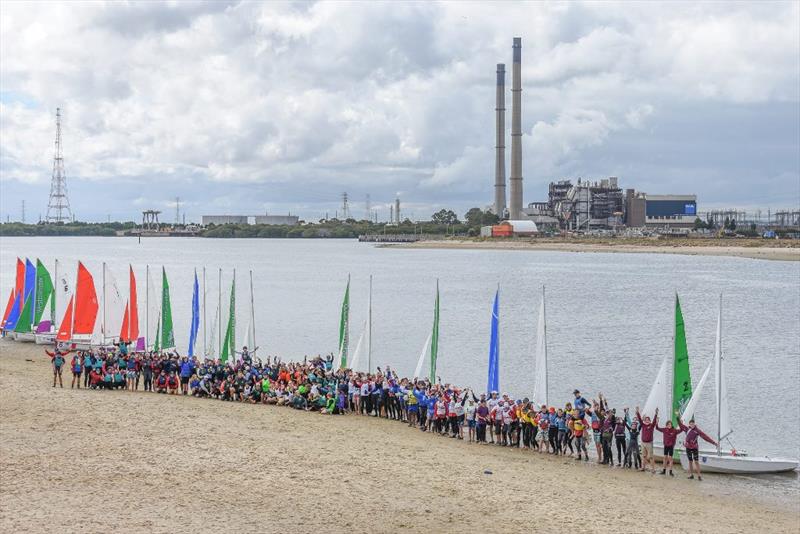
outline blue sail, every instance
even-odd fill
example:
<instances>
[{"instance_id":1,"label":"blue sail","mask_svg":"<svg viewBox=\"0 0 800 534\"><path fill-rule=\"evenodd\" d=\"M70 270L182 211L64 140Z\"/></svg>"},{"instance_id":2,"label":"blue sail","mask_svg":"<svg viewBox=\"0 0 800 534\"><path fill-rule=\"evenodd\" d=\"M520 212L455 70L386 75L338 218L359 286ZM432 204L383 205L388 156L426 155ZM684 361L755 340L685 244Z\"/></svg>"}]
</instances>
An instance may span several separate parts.
<instances>
[{"instance_id":1,"label":"blue sail","mask_svg":"<svg viewBox=\"0 0 800 534\"><path fill-rule=\"evenodd\" d=\"M12 331L15 329L20 317L22 308L22 297L21 293L18 293L15 298L13 305L10 311L3 329L7 331Z\"/></svg>"},{"instance_id":2,"label":"blue sail","mask_svg":"<svg viewBox=\"0 0 800 534\"><path fill-rule=\"evenodd\" d=\"M24 285L24 297L22 305L30 299L35 297L36 273L36 267L27 257L26 259ZM30 320L32 325L34 323L35 313L35 306L31 304L30 309L31 316ZM32 301L32 303L36 301Z\"/></svg>"},{"instance_id":3,"label":"blue sail","mask_svg":"<svg viewBox=\"0 0 800 534\"><path fill-rule=\"evenodd\" d=\"M190 357L194 356L194 348L196 343L198 330L199 330L199 285L196 271L195 270L194 278L192 304L192 314L190 330L190 337L189 341L188 354Z\"/></svg>"},{"instance_id":4,"label":"blue sail","mask_svg":"<svg viewBox=\"0 0 800 534\"><path fill-rule=\"evenodd\" d=\"M488 380L487 389L488 392L499 391L499 352L500 348L499 329L499 287L495 296L492 314L491 325L491 332L489 354Z\"/></svg>"}]
</instances>

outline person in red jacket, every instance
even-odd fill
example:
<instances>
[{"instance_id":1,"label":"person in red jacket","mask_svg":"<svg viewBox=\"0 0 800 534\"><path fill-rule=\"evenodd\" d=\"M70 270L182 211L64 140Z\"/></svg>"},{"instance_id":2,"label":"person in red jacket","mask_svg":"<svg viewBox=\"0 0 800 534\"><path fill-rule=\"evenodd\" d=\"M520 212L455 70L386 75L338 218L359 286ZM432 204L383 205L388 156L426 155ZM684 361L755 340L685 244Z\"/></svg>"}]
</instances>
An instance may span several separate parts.
<instances>
[{"instance_id":1,"label":"person in red jacket","mask_svg":"<svg viewBox=\"0 0 800 534\"><path fill-rule=\"evenodd\" d=\"M674 428L671 420L668 420L665 427L661 427L656 424L656 429L663 434L664 453L663 462L663 468L660 474L665 475L668 468L670 476L674 476L672 469L674 460L673 458L674 446L677 440L678 435L683 431L679 428Z\"/></svg>"},{"instance_id":2,"label":"person in red jacket","mask_svg":"<svg viewBox=\"0 0 800 534\"><path fill-rule=\"evenodd\" d=\"M694 419L690 419L688 426L685 426L679 415L678 420L680 430L686 433L684 444L689 464L689 470L690 474L689 479L694 479L694 474L697 474L698 481L702 481L699 462L699 454L698 437L716 446L717 442L711 438L696 426Z\"/></svg>"},{"instance_id":3,"label":"person in red jacket","mask_svg":"<svg viewBox=\"0 0 800 534\"><path fill-rule=\"evenodd\" d=\"M641 438L643 454L643 464L640 470L647 471L647 465L649 460L651 473L655 474L655 456L653 452L653 438L658 419L658 409L655 410L654 417L652 421L648 415L642 418L638 405L636 408L636 415L641 431Z\"/></svg>"}]
</instances>

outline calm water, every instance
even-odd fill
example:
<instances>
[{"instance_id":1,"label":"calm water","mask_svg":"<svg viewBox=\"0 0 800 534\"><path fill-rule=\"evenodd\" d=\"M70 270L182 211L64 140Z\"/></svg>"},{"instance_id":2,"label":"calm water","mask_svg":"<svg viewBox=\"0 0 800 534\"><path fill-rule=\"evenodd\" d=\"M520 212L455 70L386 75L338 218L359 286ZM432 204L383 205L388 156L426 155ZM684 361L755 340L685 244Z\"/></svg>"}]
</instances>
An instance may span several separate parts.
<instances>
[{"instance_id":1,"label":"calm water","mask_svg":"<svg viewBox=\"0 0 800 534\"><path fill-rule=\"evenodd\" d=\"M207 267L208 329L218 296L217 269L223 268L223 302L228 292L232 270L237 269L237 300L240 314L238 340L243 340L249 294L246 271L253 269L259 353L280 354L286 359L333 352L337 345L339 310L347 276L351 274L351 348L355 343L367 313L368 277L373 274L373 363L395 367L401 375L410 375L431 328L436 278L441 290L439 373L444 381L485 389L491 303L498 283L501 291L501 388L519 398L530 393L533 381L533 353L541 286L547 286L550 400L564 403L576 386L591 397L601 390L617 407L643 405L663 356L671 352L674 291L680 294L686 325L693 379L696 384L713 354L718 295L724 294L724 334L735 445L755 453L800 457L800 399L800 263L731 258L669 255L498 251L383 249L353 241L299 240L226 240L171 238L132 239L122 238L3 238L0 244L0 286L3 306L13 284L15 257L39 257L51 268L56 257L73 269L80 258L100 281L101 262L107 262L126 293L126 267L130 262L138 273L140 312L144 313L145 266L166 268L170 283L176 339L183 350L188 341L193 268ZM710 377L697 417L701 427L714 431L713 381Z\"/></svg>"}]
</instances>

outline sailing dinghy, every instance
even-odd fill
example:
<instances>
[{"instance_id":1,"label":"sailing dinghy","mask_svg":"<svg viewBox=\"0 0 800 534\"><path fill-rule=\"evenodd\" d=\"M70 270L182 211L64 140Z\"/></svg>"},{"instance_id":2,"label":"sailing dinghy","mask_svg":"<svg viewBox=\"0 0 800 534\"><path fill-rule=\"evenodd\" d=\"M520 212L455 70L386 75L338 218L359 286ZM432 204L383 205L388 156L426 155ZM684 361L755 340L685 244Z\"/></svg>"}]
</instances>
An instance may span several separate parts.
<instances>
[{"instance_id":1,"label":"sailing dinghy","mask_svg":"<svg viewBox=\"0 0 800 534\"><path fill-rule=\"evenodd\" d=\"M702 471L709 472L732 474L759 474L776 473L797 470L799 461L790 459L761 456L741 456L733 450L729 451L722 451L719 444L733 432L729 421L728 398L725 377L725 359L722 348L722 298L720 294L720 303L718 317L713 365L715 370L716 381L715 388L717 424L716 440L718 443L716 451L700 450L699 459ZM694 393L683 415L684 419L691 419L698 402L711 366L710 364ZM685 451L680 453L680 459L683 469L689 471L689 465L688 458Z\"/></svg>"}]
</instances>

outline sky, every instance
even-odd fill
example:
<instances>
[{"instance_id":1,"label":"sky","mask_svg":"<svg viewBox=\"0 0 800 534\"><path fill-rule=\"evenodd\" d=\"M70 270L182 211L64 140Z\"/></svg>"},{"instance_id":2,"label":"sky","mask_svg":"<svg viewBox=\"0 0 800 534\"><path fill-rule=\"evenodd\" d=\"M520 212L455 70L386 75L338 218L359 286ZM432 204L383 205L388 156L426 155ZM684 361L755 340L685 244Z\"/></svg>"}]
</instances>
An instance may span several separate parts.
<instances>
[{"instance_id":1,"label":"sky","mask_svg":"<svg viewBox=\"0 0 800 534\"><path fill-rule=\"evenodd\" d=\"M352 215L363 218L367 194L379 219L387 219L389 206L399 195L404 218L425 219L443 207L462 214L472 206L488 207L493 198L496 63L507 63L506 126L510 128L512 38L522 37L522 104L524 203L546 200L549 181L619 177L620 186L656 194L698 194L698 211L725 207L752 210L800 209L800 2L625 3L357 2L107 2L0 2L0 220L20 220L23 199L28 223L46 214L51 179L56 107L62 108L64 158L70 202L77 220L140 220L142 209L162 209L162 221L174 221L177 196L187 221L198 221L203 214L297 214L309 221L336 214L347 191Z\"/></svg>"}]
</instances>

